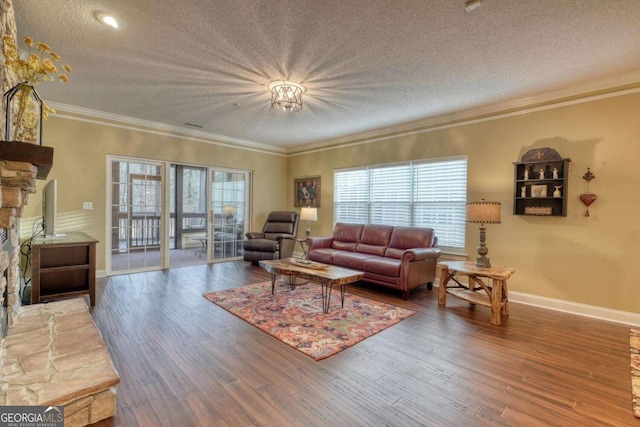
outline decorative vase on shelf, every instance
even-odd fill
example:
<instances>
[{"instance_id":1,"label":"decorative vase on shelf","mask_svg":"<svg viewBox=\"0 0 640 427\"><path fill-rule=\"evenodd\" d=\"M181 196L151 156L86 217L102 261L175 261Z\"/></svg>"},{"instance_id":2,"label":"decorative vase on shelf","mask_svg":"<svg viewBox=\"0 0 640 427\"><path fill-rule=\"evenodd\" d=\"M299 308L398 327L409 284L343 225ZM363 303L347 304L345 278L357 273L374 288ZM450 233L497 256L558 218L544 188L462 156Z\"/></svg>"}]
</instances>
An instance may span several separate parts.
<instances>
[{"instance_id":1,"label":"decorative vase on shelf","mask_svg":"<svg viewBox=\"0 0 640 427\"><path fill-rule=\"evenodd\" d=\"M562 198L560 188L563 186L559 185L561 186L553 186L555 187L555 191L553 193L553 197L556 198Z\"/></svg>"},{"instance_id":2,"label":"decorative vase on shelf","mask_svg":"<svg viewBox=\"0 0 640 427\"><path fill-rule=\"evenodd\" d=\"M34 87L26 82L18 84L9 90L4 95L6 108L5 141L17 141L38 144L42 144L42 133L43 105L42 100L36 91Z\"/></svg>"}]
</instances>

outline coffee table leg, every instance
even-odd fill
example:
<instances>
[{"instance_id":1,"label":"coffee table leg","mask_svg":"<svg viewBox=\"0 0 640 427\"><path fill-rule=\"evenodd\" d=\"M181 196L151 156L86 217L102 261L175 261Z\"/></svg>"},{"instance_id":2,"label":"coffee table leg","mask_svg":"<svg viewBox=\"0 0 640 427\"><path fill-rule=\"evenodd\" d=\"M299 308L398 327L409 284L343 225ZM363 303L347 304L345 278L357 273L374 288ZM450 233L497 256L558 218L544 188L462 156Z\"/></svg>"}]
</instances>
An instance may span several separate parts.
<instances>
[{"instance_id":1,"label":"coffee table leg","mask_svg":"<svg viewBox=\"0 0 640 427\"><path fill-rule=\"evenodd\" d=\"M271 274L272 293L272 295L274 294L275 284L276 279L276 275L275 274Z\"/></svg>"},{"instance_id":2,"label":"coffee table leg","mask_svg":"<svg viewBox=\"0 0 640 427\"><path fill-rule=\"evenodd\" d=\"M345 292L346 285L341 285L340 292L341 290L341 304L342 308L344 308L344 304Z\"/></svg>"},{"instance_id":3,"label":"coffee table leg","mask_svg":"<svg viewBox=\"0 0 640 427\"><path fill-rule=\"evenodd\" d=\"M332 284L321 284L322 292L323 313L328 313L330 304L330 300L332 288Z\"/></svg>"}]
</instances>

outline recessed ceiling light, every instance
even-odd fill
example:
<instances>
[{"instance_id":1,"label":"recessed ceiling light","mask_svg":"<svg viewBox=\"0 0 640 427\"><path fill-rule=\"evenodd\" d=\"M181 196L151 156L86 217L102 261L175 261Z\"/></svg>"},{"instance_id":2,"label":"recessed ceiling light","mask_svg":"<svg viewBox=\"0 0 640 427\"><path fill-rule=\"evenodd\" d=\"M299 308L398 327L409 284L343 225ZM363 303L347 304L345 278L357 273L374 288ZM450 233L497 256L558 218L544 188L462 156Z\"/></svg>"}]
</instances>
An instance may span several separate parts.
<instances>
[{"instance_id":1,"label":"recessed ceiling light","mask_svg":"<svg viewBox=\"0 0 640 427\"><path fill-rule=\"evenodd\" d=\"M120 30L127 28L127 23L113 14L103 11L97 11L93 14L97 20L103 24L111 27L115 29Z\"/></svg>"}]
</instances>

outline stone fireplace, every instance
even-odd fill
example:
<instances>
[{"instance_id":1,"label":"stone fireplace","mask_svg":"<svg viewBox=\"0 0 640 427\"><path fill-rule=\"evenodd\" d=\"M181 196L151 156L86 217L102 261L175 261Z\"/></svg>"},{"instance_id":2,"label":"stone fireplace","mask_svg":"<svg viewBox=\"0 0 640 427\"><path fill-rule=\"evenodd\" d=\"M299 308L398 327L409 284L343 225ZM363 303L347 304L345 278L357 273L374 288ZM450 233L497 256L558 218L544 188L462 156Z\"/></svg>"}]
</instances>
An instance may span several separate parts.
<instances>
[{"instance_id":1,"label":"stone fireplace","mask_svg":"<svg viewBox=\"0 0 640 427\"><path fill-rule=\"evenodd\" d=\"M53 148L17 142L0 141L0 228L2 240L2 248L0 252L0 279L1 317L0 322L2 326L1 337L5 336L7 326L11 325L21 305L22 284L20 277L20 249L19 222L23 212L23 206L28 202L28 193L36 193L36 179L45 179L50 171L53 160Z\"/></svg>"},{"instance_id":2,"label":"stone fireplace","mask_svg":"<svg viewBox=\"0 0 640 427\"><path fill-rule=\"evenodd\" d=\"M35 179L45 179L52 165L54 149L27 143L0 141L0 235L3 244L0 250L0 285L2 338L0 348L0 406L64 406L64 424L68 427L84 426L114 416L116 408L116 388L120 380L106 347L84 300L78 298L21 307L20 249L19 222L30 193L36 193Z\"/></svg>"}]
</instances>

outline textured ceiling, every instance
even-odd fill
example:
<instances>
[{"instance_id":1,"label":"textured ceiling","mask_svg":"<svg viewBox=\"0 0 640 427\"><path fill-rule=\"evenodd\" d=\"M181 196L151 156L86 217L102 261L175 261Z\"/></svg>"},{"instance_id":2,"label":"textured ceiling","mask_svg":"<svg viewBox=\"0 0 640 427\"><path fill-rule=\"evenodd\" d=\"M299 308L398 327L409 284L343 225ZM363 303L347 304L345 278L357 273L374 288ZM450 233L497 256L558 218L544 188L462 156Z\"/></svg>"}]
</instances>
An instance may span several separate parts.
<instances>
[{"instance_id":1,"label":"textured ceiling","mask_svg":"<svg viewBox=\"0 0 640 427\"><path fill-rule=\"evenodd\" d=\"M640 0L484 0L484 5L468 14L462 0L348 0L344 1L310 0L186 0L179 2L160 0L14 0L18 33L50 44L74 69L67 84L45 83L37 91L48 101L186 128L185 123L201 125L204 132L233 139L288 149L440 115L526 97L638 72L640 65ZM307 88L300 113L284 113L271 109L267 84L274 79L300 82ZM94 19L95 10L109 10L126 21L129 27L117 32Z\"/></svg>"}]
</instances>

